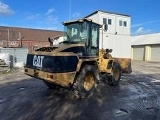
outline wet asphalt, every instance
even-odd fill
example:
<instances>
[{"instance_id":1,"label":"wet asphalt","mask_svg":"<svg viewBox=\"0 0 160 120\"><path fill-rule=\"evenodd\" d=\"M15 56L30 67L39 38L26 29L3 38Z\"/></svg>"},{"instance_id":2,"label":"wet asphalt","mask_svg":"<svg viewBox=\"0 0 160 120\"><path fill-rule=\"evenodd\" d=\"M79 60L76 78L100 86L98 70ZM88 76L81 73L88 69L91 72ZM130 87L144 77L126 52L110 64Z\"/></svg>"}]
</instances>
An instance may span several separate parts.
<instances>
[{"instance_id":1,"label":"wet asphalt","mask_svg":"<svg viewBox=\"0 0 160 120\"><path fill-rule=\"evenodd\" d=\"M87 99L78 99L74 97L70 91L64 90L62 89L58 91L49 90L47 86L40 80L24 75L22 70L5 75L0 75L0 120L160 120L160 63L149 62L139 61L132 61L132 66L133 72L130 74L123 74L119 85L115 87L107 85L103 82L100 83L97 90L93 96Z\"/></svg>"}]
</instances>

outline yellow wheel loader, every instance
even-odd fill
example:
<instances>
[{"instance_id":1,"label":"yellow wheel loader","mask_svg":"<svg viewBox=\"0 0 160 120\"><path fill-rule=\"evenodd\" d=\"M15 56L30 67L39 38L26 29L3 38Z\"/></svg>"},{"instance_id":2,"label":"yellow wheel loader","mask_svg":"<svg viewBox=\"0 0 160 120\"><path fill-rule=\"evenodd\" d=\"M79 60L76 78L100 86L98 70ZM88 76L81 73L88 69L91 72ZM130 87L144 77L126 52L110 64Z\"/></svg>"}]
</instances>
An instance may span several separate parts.
<instances>
[{"instance_id":1,"label":"yellow wheel loader","mask_svg":"<svg viewBox=\"0 0 160 120\"><path fill-rule=\"evenodd\" d=\"M119 83L121 76L121 68L119 64L116 60L112 58L111 54L112 50L110 49L99 49L99 34L100 28L102 31L102 25L92 22L92 20L84 18L74 21L67 22L63 22L64 28L64 41L57 45L49 47L43 47L38 49L33 52L28 53L27 58L25 69L25 74L43 80L46 85L51 89L55 89L58 87L68 88L72 88L73 93L81 97L87 97L91 95L96 88L99 81L104 80L110 85L115 86Z\"/></svg>"}]
</instances>

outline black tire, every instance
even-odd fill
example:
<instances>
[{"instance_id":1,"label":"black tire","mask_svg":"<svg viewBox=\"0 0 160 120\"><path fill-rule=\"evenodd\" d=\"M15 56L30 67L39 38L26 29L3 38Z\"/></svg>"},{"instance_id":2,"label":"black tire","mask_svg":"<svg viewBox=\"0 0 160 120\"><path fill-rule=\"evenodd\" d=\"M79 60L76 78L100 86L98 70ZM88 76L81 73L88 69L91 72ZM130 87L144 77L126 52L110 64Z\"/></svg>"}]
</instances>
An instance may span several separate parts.
<instances>
[{"instance_id":1,"label":"black tire","mask_svg":"<svg viewBox=\"0 0 160 120\"><path fill-rule=\"evenodd\" d=\"M107 83L112 86L117 86L118 85L121 78L121 72L122 74L121 68L118 62L114 62L112 67L112 71L111 75L108 76L108 82Z\"/></svg>"},{"instance_id":2,"label":"black tire","mask_svg":"<svg viewBox=\"0 0 160 120\"><path fill-rule=\"evenodd\" d=\"M95 91L97 86L97 82L99 79L99 75L97 70L96 67L95 67L92 65L86 65L82 67L76 78L75 82L73 86L73 90L75 95L81 98L86 98L90 96L92 96L93 92Z\"/></svg>"}]
</instances>

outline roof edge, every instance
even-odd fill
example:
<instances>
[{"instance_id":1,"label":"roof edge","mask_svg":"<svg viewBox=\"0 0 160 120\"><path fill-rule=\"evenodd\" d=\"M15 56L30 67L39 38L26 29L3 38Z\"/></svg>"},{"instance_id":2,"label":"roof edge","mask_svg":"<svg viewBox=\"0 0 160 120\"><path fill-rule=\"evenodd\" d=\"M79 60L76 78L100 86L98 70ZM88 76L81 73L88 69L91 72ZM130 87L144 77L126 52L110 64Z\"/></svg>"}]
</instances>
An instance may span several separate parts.
<instances>
[{"instance_id":1,"label":"roof edge","mask_svg":"<svg viewBox=\"0 0 160 120\"><path fill-rule=\"evenodd\" d=\"M88 15L83 18L85 18L89 17L99 12L102 12L112 14L120 15L130 17L130 15L124 14L113 12L100 10L96 10L98 11L95 11Z\"/></svg>"},{"instance_id":2,"label":"roof edge","mask_svg":"<svg viewBox=\"0 0 160 120\"><path fill-rule=\"evenodd\" d=\"M0 28L4 28L11 29L9 28L18 29L23 29L32 30L45 31L51 31L58 32L62 32L64 31L56 30L47 29L33 28L22 27L10 26L1 26L0 24Z\"/></svg>"}]
</instances>

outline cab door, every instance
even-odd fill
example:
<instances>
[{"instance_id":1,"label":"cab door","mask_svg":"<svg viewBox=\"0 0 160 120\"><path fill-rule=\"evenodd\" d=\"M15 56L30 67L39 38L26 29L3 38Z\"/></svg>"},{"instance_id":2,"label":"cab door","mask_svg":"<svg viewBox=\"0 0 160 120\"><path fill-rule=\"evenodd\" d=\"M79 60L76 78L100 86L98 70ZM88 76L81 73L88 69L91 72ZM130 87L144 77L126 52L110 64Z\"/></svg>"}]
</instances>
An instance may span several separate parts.
<instances>
[{"instance_id":1,"label":"cab door","mask_svg":"<svg viewBox=\"0 0 160 120\"><path fill-rule=\"evenodd\" d=\"M98 56L99 44L99 28L96 24L92 24L91 29L91 39L90 37L91 41L91 50L90 53L91 51L91 56Z\"/></svg>"}]
</instances>

